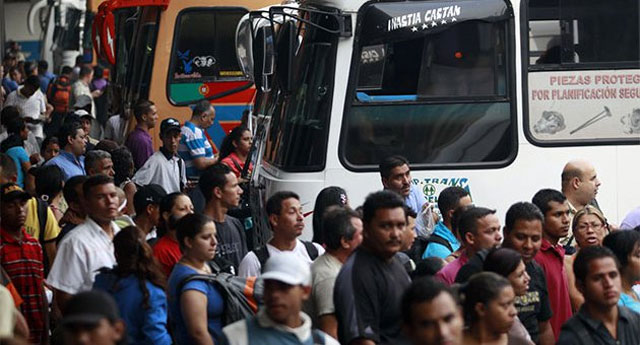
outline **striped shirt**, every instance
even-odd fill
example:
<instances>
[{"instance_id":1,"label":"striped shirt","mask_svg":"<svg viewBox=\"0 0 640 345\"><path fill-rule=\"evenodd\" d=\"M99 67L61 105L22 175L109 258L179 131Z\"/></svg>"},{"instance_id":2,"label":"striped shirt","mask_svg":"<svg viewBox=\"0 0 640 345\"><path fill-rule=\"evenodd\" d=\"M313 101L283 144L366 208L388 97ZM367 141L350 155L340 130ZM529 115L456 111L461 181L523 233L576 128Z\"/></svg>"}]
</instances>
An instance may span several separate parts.
<instances>
[{"instance_id":1,"label":"striped shirt","mask_svg":"<svg viewBox=\"0 0 640 345\"><path fill-rule=\"evenodd\" d=\"M27 322L30 332L30 343L35 344L45 343L43 341L48 335L46 334L44 309L43 302L43 285L44 273L42 248L37 240L30 236L22 229L22 239L18 240L11 234L3 229L0 229L0 263L6 272L18 292L24 301L20 306L20 310Z\"/></svg>"},{"instance_id":2,"label":"striped shirt","mask_svg":"<svg viewBox=\"0 0 640 345\"><path fill-rule=\"evenodd\" d=\"M186 162L186 173L188 178L198 178L201 172L194 166L193 160L202 157L214 159L213 148L207 139L203 130L187 120L181 130L181 137L178 150L179 156Z\"/></svg>"}]
</instances>

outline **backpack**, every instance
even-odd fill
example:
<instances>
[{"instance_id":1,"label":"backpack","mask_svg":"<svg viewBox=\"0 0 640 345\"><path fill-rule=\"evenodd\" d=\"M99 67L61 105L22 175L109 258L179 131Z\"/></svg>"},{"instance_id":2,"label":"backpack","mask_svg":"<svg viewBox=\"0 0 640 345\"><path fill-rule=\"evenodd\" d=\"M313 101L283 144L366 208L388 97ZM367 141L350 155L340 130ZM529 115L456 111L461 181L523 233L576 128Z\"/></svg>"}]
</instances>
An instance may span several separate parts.
<instances>
[{"instance_id":1,"label":"backpack","mask_svg":"<svg viewBox=\"0 0 640 345\"><path fill-rule=\"evenodd\" d=\"M228 273L220 272L212 274L195 274L188 276L181 281L178 286L178 291L181 291L185 284L194 280L201 280L214 285L218 290L224 300L224 310L222 318L223 326L225 326L253 315L258 311L258 301L262 300L263 289L262 280L258 281L256 277L250 277L244 278L235 276Z\"/></svg>"},{"instance_id":2,"label":"backpack","mask_svg":"<svg viewBox=\"0 0 640 345\"><path fill-rule=\"evenodd\" d=\"M61 113L67 113L69 110L69 106L71 91L71 83L68 77L64 76L60 76L50 83L47 92L47 98L49 102L54 108L54 112Z\"/></svg>"},{"instance_id":3,"label":"backpack","mask_svg":"<svg viewBox=\"0 0 640 345\"><path fill-rule=\"evenodd\" d=\"M449 241L442 237L435 234L431 234L428 238L421 236L417 237L414 242L412 246L406 253L410 258L416 262L422 260L424 254L427 248L430 243L436 243L445 246L449 251L454 252L454 251Z\"/></svg>"},{"instance_id":4,"label":"backpack","mask_svg":"<svg viewBox=\"0 0 640 345\"><path fill-rule=\"evenodd\" d=\"M257 248L254 252L259 261L261 266L261 270L263 270L266 262L270 255L267 249L266 244ZM319 252L313 243L308 241L301 241L304 245L308 255L313 262L319 255Z\"/></svg>"},{"instance_id":5,"label":"backpack","mask_svg":"<svg viewBox=\"0 0 640 345\"><path fill-rule=\"evenodd\" d=\"M39 198L36 198L37 211L37 215L39 224L39 233L38 240L42 247L43 255L43 265L45 272L45 276L48 274L50 266L47 253L44 247L45 243L45 232L48 219L48 204L43 200Z\"/></svg>"}]
</instances>

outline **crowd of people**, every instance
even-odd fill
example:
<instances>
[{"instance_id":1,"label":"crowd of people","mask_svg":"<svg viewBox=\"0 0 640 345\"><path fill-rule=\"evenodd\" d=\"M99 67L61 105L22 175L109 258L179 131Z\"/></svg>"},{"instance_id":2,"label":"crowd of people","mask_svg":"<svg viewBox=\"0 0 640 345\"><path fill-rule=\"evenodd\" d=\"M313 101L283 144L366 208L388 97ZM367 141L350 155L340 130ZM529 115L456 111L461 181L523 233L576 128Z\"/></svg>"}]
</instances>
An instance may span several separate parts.
<instances>
[{"instance_id":1,"label":"crowd of people","mask_svg":"<svg viewBox=\"0 0 640 345\"><path fill-rule=\"evenodd\" d=\"M317 195L313 215L313 241L300 240L306 225L300 198L294 191L279 191L270 196L264 206L272 236L265 244L253 237L241 208L244 180L253 167L245 166L252 145L251 130L243 124L229 132L217 157L204 133L215 119L215 108L206 100L193 105L192 117L183 124L171 117L159 122L155 104L143 99L133 106L136 128L126 131L128 119L120 114L99 122L94 101L104 93L88 65L64 68L60 76L49 75L43 63L33 71L24 64L26 79L22 81L10 55L5 61L10 70L3 110L0 162L1 234L0 339L13 344L341 344L345 345L518 344L640 344L640 207L632 211L618 227L608 223L595 198L600 182L592 164L578 160L567 163L560 176L561 190L541 189L527 201L514 201L503 222L489 205L474 205L468 190L451 186L439 192L437 213L411 179L410 163L401 156L386 157L380 164L381 185L370 193L361 206L352 205L343 187L329 186ZM154 151L150 129L158 126L161 147ZM59 96L64 83L68 88L67 103Z\"/></svg>"}]
</instances>

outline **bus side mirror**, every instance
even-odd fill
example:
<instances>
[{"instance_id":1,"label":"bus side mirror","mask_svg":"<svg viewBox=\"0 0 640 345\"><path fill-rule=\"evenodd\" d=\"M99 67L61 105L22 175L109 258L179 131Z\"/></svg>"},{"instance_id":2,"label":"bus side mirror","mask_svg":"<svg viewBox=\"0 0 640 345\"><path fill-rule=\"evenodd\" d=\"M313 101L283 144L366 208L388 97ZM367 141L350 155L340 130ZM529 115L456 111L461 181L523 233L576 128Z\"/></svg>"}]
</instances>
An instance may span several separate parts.
<instances>
[{"instance_id":1,"label":"bus side mirror","mask_svg":"<svg viewBox=\"0 0 640 345\"><path fill-rule=\"evenodd\" d=\"M255 40L253 43L253 55L255 58L253 62L253 78L257 88L258 87L264 92L269 92L271 89L272 78L275 71L275 54L273 32L271 26L263 26L258 29Z\"/></svg>"}]
</instances>

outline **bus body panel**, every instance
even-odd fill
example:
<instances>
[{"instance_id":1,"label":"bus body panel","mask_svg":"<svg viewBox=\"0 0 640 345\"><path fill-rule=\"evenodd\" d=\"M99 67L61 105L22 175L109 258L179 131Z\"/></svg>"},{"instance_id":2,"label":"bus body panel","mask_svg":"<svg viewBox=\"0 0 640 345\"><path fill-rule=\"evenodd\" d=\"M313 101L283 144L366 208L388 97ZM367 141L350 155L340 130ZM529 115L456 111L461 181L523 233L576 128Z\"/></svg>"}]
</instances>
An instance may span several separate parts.
<instances>
[{"instance_id":1,"label":"bus body panel","mask_svg":"<svg viewBox=\"0 0 640 345\"><path fill-rule=\"evenodd\" d=\"M437 195L445 188L453 185L468 189L475 205L496 209L503 226L505 213L511 204L520 201L530 201L535 192L543 188L561 189L560 175L565 164L573 159L585 159L593 164L602 183L596 198L605 215L611 223L618 224L628 212L640 204L640 183L638 172L640 168L640 134L625 145L601 145L545 147L534 145L525 134L523 91L523 79L521 30L527 29L521 25L520 3L512 2L514 26L513 40L515 56L509 58L515 65L515 89L517 140L515 159L506 166L499 168L457 169L424 169L413 167L411 171L412 182L421 188L430 204L437 204ZM337 49L337 63L335 69L334 82L325 167L321 172L289 173L272 166L260 155L255 171L254 182L259 180L261 197L263 201L276 191L291 190L300 194L306 225L302 238L312 239L312 214L316 196L326 186L341 186L347 191L350 205L354 208L362 205L367 194L382 189L381 177L377 171L363 172L350 171L340 160L339 153L346 99L352 64L354 38L340 38ZM358 20L356 12L366 1L334 1L314 1L313 4L332 6L343 9L351 15L354 29Z\"/></svg>"},{"instance_id":2,"label":"bus body panel","mask_svg":"<svg viewBox=\"0 0 640 345\"><path fill-rule=\"evenodd\" d=\"M213 8L217 7L244 8L251 10L274 4L274 0L239 0L235 1L221 0L211 0L207 1L195 0L175 0L170 2L166 10L161 11L160 15L156 45L153 61L153 70L151 77L149 91L149 99L155 103L159 116L159 121L168 117L173 117L183 123L191 117L191 108L186 105L177 106L169 100L168 74L170 67L177 18L182 11L191 8ZM244 110L249 108L254 96L254 88L251 88L211 101L216 109L216 118L214 124L206 131L214 141L219 144L222 139L231 129L240 124L240 118ZM239 83L246 84L247 80L243 82L212 82L192 84L180 84L175 92L191 97L198 93L205 97L210 96L217 91L234 89ZM154 147L159 147L161 143L159 136L159 125L149 131L153 139Z\"/></svg>"}]
</instances>

